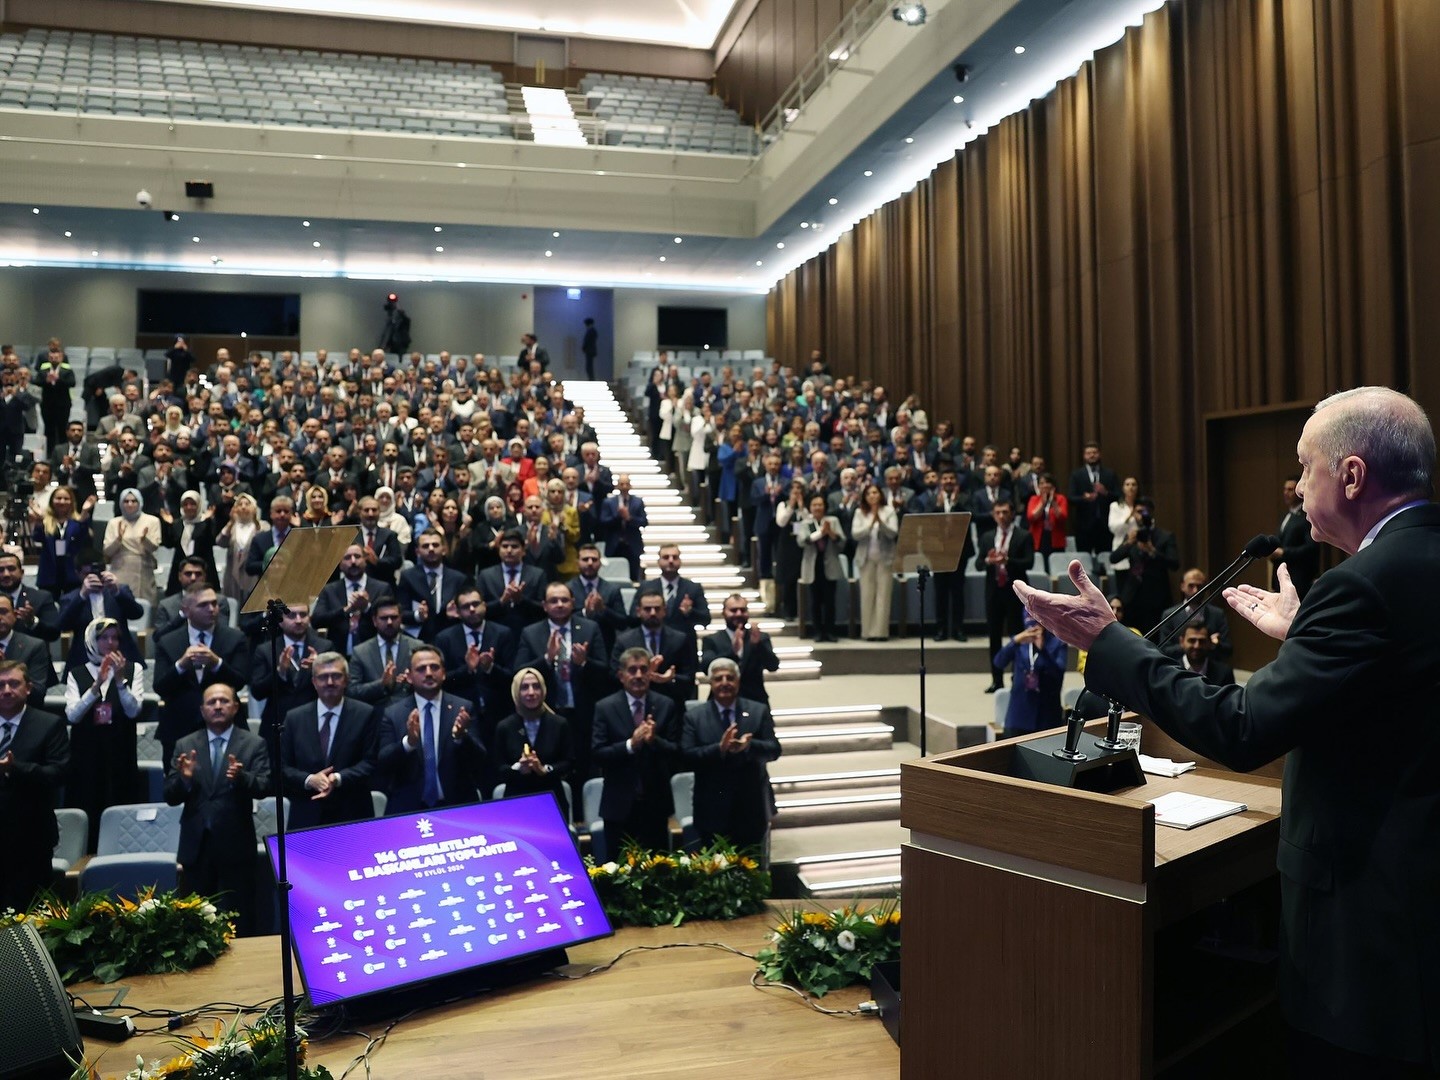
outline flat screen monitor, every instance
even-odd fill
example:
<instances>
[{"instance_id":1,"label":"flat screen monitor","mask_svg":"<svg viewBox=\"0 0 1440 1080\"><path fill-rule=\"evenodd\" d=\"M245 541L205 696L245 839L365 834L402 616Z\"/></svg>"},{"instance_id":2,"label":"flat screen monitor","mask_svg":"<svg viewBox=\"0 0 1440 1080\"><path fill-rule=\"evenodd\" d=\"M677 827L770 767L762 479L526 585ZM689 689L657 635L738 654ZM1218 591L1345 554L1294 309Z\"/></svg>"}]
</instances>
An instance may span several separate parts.
<instances>
[{"instance_id":1,"label":"flat screen monitor","mask_svg":"<svg viewBox=\"0 0 1440 1080\"><path fill-rule=\"evenodd\" d=\"M304 983L314 1007L332 1005L558 949L613 934L554 796L539 794L297 831L286 836L289 909L295 953ZM276 861L276 838L266 838L272 864Z\"/></svg>"}]
</instances>

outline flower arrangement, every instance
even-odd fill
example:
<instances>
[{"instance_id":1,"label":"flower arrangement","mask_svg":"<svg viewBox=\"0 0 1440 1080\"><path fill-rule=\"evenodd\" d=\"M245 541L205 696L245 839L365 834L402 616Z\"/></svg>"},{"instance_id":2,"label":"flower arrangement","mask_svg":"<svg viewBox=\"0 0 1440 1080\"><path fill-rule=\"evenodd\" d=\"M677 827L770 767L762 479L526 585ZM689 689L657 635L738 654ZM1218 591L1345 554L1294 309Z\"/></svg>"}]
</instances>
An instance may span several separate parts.
<instances>
[{"instance_id":1,"label":"flower arrangement","mask_svg":"<svg viewBox=\"0 0 1440 1080\"><path fill-rule=\"evenodd\" d=\"M667 923L678 926L684 919L715 920L736 919L762 911L770 889L770 876L750 854L741 853L723 840L690 853L653 852L628 843L617 860L598 865L587 856L587 873L607 915L615 925L657 926Z\"/></svg>"},{"instance_id":2,"label":"flower arrangement","mask_svg":"<svg viewBox=\"0 0 1440 1080\"><path fill-rule=\"evenodd\" d=\"M225 1025L217 1025L213 1037L189 1036L174 1040L180 1052L168 1061L146 1063L142 1057L136 1058L136 1067L126 1074L123 1080L269 1080L286 1075L284 1023L272 1014L250 1025L241 1024L239 1017ZM303 1029L297 1029L300 1039L297 1055L299 1077L303 1080L333 1080L331 1072L324 1066L306 1067L305 1062L308 1046ZM75 1069L69 1080L99 1080L100 1075L94 1064L86 1062Z\"/></svg>"},{"instance_id":3,"label":"flower arrangement","mask_svg":"<svg viewBox=\"0 0 1440 1080\"><path fill-rule=\"evenodd\" d=\"M792 984L817 996L850 985L868 982L874 965L898 958L900 946L900 910L896 901L887 901L868 910L861 906L829 911L807 911L797 908L779 923L772 935L772 945L756 954L761 975L768 981Z\"/></svg>"},{"instance_id":4,"label":"flower arrangement","mask_svg":"<svg viewBox=\"0 0 1440 1080\"><path fill-rule=\"evenodd\" d=\"M222 912L212 903L199 895L179 896L174 891L158 892L151 887L132 900L101 893L86 894L68 904L52 895L40 898L28 913L0 912L0 927L26 921L35 927L66 984L92 980L107 983L133 975L183 972L210 962L225 952L234 936L233 913Z\"/></svg>"}]
</instances>

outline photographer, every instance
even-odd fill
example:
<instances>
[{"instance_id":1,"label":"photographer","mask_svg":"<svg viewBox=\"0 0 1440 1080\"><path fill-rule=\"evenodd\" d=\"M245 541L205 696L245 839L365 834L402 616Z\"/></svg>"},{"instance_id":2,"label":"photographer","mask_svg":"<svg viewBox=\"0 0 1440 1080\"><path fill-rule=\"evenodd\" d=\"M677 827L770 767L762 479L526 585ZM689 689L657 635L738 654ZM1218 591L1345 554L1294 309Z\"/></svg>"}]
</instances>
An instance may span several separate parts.
<instances>
[{"instance_id":1,"label":"photographer","mask_svg":"<svg viewBox=\"0 0 1440 1080\"><path fill-rule=\"evenodd\" d=\"M1125 541L1113 550L1114 560L1129 560L1129 570L1118 576L1115 591L1126 612L1126 624L1145 632L1158 622L1172 601L1169 573L1179 569L1178 548L1173 534L1155 525L1153 498L1142 496L1137 501L1138 513Z\"/></svg>"}]
</instances>

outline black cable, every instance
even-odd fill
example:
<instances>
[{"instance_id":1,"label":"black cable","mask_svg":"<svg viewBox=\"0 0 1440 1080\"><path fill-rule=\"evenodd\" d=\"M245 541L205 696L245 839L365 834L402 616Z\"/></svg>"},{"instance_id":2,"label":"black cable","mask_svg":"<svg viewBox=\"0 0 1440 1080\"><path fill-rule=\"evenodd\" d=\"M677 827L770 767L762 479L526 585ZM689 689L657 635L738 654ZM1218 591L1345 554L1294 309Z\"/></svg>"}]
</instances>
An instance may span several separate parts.
<instances>
[{"instance_id":1,"label":"black cable","mask_svg":"<svg viewBox=\"0 0 1440 1080\"><path fill-rule=\"evenodd\" d=\"M632 946L623 951L608 962L591 968L580 974L570 974L557 971L551 973L555 978L572 981L581 979L607 971L624 958L632 953L654 951L679 948L709 948L727 952L751 960L756 960L755 956L725 944L716 942L706 942L694 943L685 942L659 945Z\"/></svg>"},{"instance_id":2,"label":"black cable","mask_svg":"<svg viewBox=\"0 0 1440 1080\"><path fill-rule=\"evenodd\" d=\"M790 984L778 981L767 981L763 983L756 981L761 977L758 969L752 973L750 983L754 989L763 990L774 988L787 990L798 997L813 1010L828 1016L861 1016L878 1015L878 1009L864 1007L867 1003L852 1009L832 1009L822 1006L807 992Z\"/></svg>"}]
</instances>

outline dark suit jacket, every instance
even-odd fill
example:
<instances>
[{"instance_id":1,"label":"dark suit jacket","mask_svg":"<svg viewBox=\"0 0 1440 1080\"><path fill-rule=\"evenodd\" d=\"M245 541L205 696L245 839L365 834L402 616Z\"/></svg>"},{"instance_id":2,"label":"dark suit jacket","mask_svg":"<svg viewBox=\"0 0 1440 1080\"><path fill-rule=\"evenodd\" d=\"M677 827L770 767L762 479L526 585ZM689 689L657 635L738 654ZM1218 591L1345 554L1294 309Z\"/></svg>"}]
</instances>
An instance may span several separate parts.
<instances>
[{"instance_id":1,"label":"dark suit jacket","mask_svg":"<svg viewBox=\"0 0 1440 1080\"><path fill-rule=\"evenodd\" d=\"M598 624L574 615L570 622L570 640L572 645L583 644L588 646L586 664L576 671L572 663L571 684L575 700L575 711L582 716L589 716L596 701L612 689L608 656ZM562 701L558 669L561 658L553 665L545 658L551 629L549 619L543 619L525 628L521 633L514 662L514 671L531 666L545 674L547 693L545 702L557 711L562 707Z\"/></svg>"},{"instance_id":2,"label":"dark suit jacket","mask_svg":"<svg viewBox=\"0 0 1440 1080\"><path fill-rule=\"evenodd\" d=\"M512 769L529 740L521 716L512 713L497 724L491 757L493 764L492 780L494 784L505 784L505 798L545 791L552 792L569 821L570 809L562 784L570 778L574 759L569 726L563 719L553 714L542 714L536 740L530 747L550 771L541 776Z\"/></svg>"},{"instance_id":3,"label":"dark suit jacket","mask_svg":"<svg viewBox=\"0 0 1440 1080\"><path fill-rule=\"evenodd\" d=\"M1157 622L1172 600L1170 573L1179 569L1180 563L1175 536L1167 530L1155 526L1152 539L1157 552L1149 557L1136 545L1123 543L1113 548L1111 560L1130 560L1130 570L1118 575L1116 591L1124 606L1128 622L1146 632Z\"/></svg>"},{"instance_id":4,"label":"dark suit jacket","mask_svg":"<svg viewBox=\"0 0 1440 1080\"><path fill-rule=\"evenodd\" d=\"M215 543L218 530L214 517L197 520L192 532L193 556L205 562L207 582L218 588L221 583L214 555ZM187 557L180 549L183 523L178 517L168 525L161 521L162 543L175 551L165 589L166 593L175 592L179 588L178 577L181 562Z\"/></svg>"},{"instance_id":5,"label":"dark suit jacket","mask_svg":"<svg viewBox=\"0 0 1440 1080\"><path fill-rule=\"evenodd\" d=\"M401 573L397 593L402 611L402 621L406 627L416 628L419 636L427 641L432 639L438 631L457 621L445 615L444 610L455 598L467 581L464 574L443 564L439 570L441 599L438 608L428 582L426 570L418 564ZM422 600L428 604L428 617L422 621L415 616L415 605Z\"/></svg>"},{"instance_id":6,"label":"dark suit jacket","mask_svg":"<svg viewBox=\"0 0 1440 1080\"><path fill-rule=\"evenodd\" d=\"M217 781L211 768L210 733L207 727L186 735L175 744L176 756L194 750L197 756L194 777L188 789L178 770L172 769L165 778L164 794L167 804L184 806L177 859L184 867L199 867L202 850L212 862L254 863L256 839L253 815L253 800L270 794L270 761L264 740L237 725L230 732L227 753L236 757L243 769L235 782L220 777ZM211 843L204 845L206 833L212 835Z\"/></svg>"},{"instance_id":7,"label":"dark suit jacket","mask_svg":"<svg viewBox=\"0 0 1440 1080\"><path fill-rule=\"evenodd\" d=\"M9 775L0 777L0 820L5 823L5 843L33 855L36 846L48 853L58 841L58 829L54 809L57 794L66 778L70 760L67 726L63 717L28 706L23 713L9 749L14 753L14 764Z\"/></svg>"},{"instance_id":8,"label":"dark suit jacket","mask_svg":"<svg viewBox=\"0 0 1440 1080\"><path fill-rule=\"evenodd\" d=\"M780 757L781 751L768 705L738 697L733 706L738 734L752 733L751 743L743 752L722 752L719 744L725 728L718 704L712 700L691 705L683 718L682 751L695 776L693 800L695 827L705 837L722 835L743 846L762 840L772 801L766 764Z\"/></svg>"},{"instance_id":9,"label":"dark suit jacket","mask_svg":"<svg viewBox=\"0 0 1440 1080\"><path fill-rule=\"evenodd\" d=\"M1283 556L1279 561L1284 563L1289 570L1292 582L1301 598L1305 597L1319 573L1320 552L1318 543L1312 538L1308 518L1302 509L1282 519L1279 535ZM1272 557L1272 576L1277 563Z\"/></svg>"},{"instance_id":10,"label":"dark suit jacket","mask_svg":"<svg viewBox=\"0 0 1440 1080\"><path fill-rule=\"evenodd\" d=\"M276 546L275 536L273 527L257 532L252 540L246 562L246 572L252 575L257 576L262 573L265 566L266 556L270 549Z\"/></svg>"},{"instance_id":11,"label":"dark suit jacket","mask_svg":"<svg viewBox=\"0 0 1440 1080\"><path fill-rule=\"evenodd\" d=\"M622 691L604 698L596 704L592 728L592 755L604 778L600 810L601 818L616 821L627 819L636 800L658 798L663 805L670 806L670 777L679 762L681 730L681 713L670 699L653 691L646 695L646 712L655 719L655 740L632 753L626 746L635 726L627 694Z\"/></svg>"},{"instance_id":12,"label":"dark suit jacket","mask_svg":"<svg viewBox=\"0 0 1440 1080\"><path fill-rule=\"evenodd\" d=\"M60 636L59 611L54 598L48 591L21 583L17 591L17 596L13 597L17 610L29 604L35 615L27 622L22 622L17 618L16 629L28 636L49 642L57 641Z\"/></svg>"},{"instance_id":13,"label":"dark suit jacket","mask_svg":"<svg viewBox=\"0 0 1440 1080\"><path fill-rule=\"evenodd\" d=\"M382 641L378 635L373 635L350 653L350 678L348 697L377 706L397 692L409 694L408 688L398 685L391 690L386 690L382 682L385 665L382 649ZM412 648L419 643L417 639L401 632L396 639L396 674L408 670Z\"/></svg>"},{"instance_id":14,"label":"dark suit jacket","mask_svg":"<svg viewBox=\"0 0 1440 1080\"><path fill-rule=\"evenodd\" d=\"M309 670L302 667L298 670L282 661L288 641L282 634L276 652L276 658L282 665L278 674L272 662L271 644L267 636L252 654L250 690L254 697L265 699L266 705L260 728L260 735L268 740L272 724L271 717L284 718L291 710L316 701L316 694ZM304 639L307 658L328 650L329 646L312 631Z\"/></svg>"},{"instance_id":15,"label":"dark suit jacket","mask_svg":"<svg viewBox=\"0 0 1440 1080\"><path fill-rule=\"evenodd\" d=\"M17 630L11 634L9 645L5 650L4 658L24 663L28 673L31 687L28 699L29 707L41 710L45 703L46 690L57 683L48 643L21 633Z\"/></svg>"},{"instance_id":16,"label":"dark suit jacket","mask_svg":"<svg viewBox=\"0 0 1440 1080\"><path fill-rule=\"evenodd\" d=\"M372 575L393 586L403 561L401 547L397 534L388 528L376 527L374 542L377 559L376 563L367 566L367 574ZM362 525L358 543L364 544L364 529Z\"/></svg>"},{"instance_id":17,"label":"dark suit jacket","mask_svg":"<svg viewBox=\"0 0 1440 1080\"><path fill-rule=\"evenodd\" d=\"M1123 627L1106 627L1090 650L1085 676L1089 687L1149 717L1184 745L1235 769L1248 770L1286 754L1278 854L1282 902L1281 1003L1289 1023L1321 1039L1360 1053L1418 1062L1440 1070L1440 937L1427 929L1440 902L1440 850L1432 836L1440 805L1433 765L1440 743L1434 710L1440 665L1432 628L1440 596L1440 507L1429 505L1406 511L1385 526L1371 545L1320 577L1302 604L1276 657L1242 687L1217 687L1188 672ZM1389 752L1358 753L1356 734L1382 723Z\"/></svg>"},{"instance_id":18,"label":"dark suit jacket","mask_svg":"<svg viewBox=\"0 0 1440 1080\"><path fill-rule=\"evenodd\" d=\"M348 578L341 578L323 586L312 611L311 624L317 630L325 630L330 648L347 653L350 618L345 609L348 604ZM356 646L374 636L375 632L370 612L378 601L394 594L393 587L382 579L367 574L363 579L362 587L369 598L369 603L360 616L353 643L348 643Z\"/></svg>"},{"instance_id":19,"label":"dark suit jacket","mask_svg":"<svg viewBox=\"0 0 1440 1080\"><path fill-rule=\"evenodd\" d=\"M764 679L764 672L778 670L779 662L769 635L761 632L759 643L752 645L747 641L742 656L736 657L734 650L732 633L727 629L723 628L703 638L700 670L707 672L712 661L721 658L736 660L740 668L739 697L769 705L769 700Z\"/></svg>"},{"instance_id":20,"label":"dark suit jacket","mask_svg":"<svg viewBox=\"0 0 1440 1080\"><path fill-rule=\"evenodd\" d=\"M703 588L697 583L681 576L677 578L674 598L667 605L666 623L687 634L694 645L696 635L695 625L708 625L712 619ZM657 577L645 581L632 602L631 614L638 619L638 601L641 591L647 588L651 591L659 590L663 596L665 579ZM692 600L692 607L688 614L681 611L681 603L687 595Z\"/></svg>"},{"instance_id":21,"label":"dark suit jacket","mask_svg":"<svg viewBox=\"0 0 1440 1080\"><path fill-rule=\"evenodd\" d=\"M322 758L320 751L318 703L312 703L296 708L286 715L281 740L283 794L292 800L287 825L293 828L368 819L374 816L372 789L378 754L379 717L372 707L352 699L344 700L332 729L329 756ZM341 777L340 787L324 799L314 801L312 792L305 788L305 778L329 766Z\"/></svg>"},{"instance_id":22,"label":"dark suit jacket","mask_svg":"<svg viewBox=\"0 0 1440 1080\"><path fill-rule=\"evenodd\" d=\"M614 653L614 643L619 632L632 624L626 611L620 586L615 582L597 577L595 587L603 604L594 614L587 613L584 608L587 592L584 580L578 574L569 580L568 584L575 602L575 612L598 623L610 651Z\"/></svg>"},{"instance_id":23,"label":"dark suit jacket","mask_svg":"<svg viewBox=\"0 0 1440 1080\"><path fill-rule=\"evenodd\" d=\"M659 654L663 657L662 670L675 665L675 680L669 684L654 683L651 690L671 699L680 711L697 696L697 653L692 641L681 631L667 625L662 625ZM637 626L618 635L611 656L611 671L618 677L619 655L632 647L649 648L648 633L643 626Z\"/></svg>"},{"instance_id":24,"label":"dark suit jacket","mask_svg":"<svg viewBox=\"0 0 1440 1080\"><path fill-rule=\"evenodd\" d=\"M478 576L478 586L487 605L488 617L501 623L518 636L531 622L544 617L543 598L547 582L543 571L524 564L519 568L523 594L513 605L502 604L500 599L505 589L505 569L504 564L485 568Z\"/></svg>"},{"instance_id":25,"label":"dark suit jacket","mask_svg":"<svg viewBox=\"0 0 1440 1080\"><path fill-rule=\"evenodd\" d=\"M391 703L384 711L380 723L379 767L391 786L387 815L424 810L423 743L409 750L404 744L408 715L415 708L414 695L407 695ZM460 740L453 739L450 734L459 711L467 703L449 694L442 694L437 702L440 708L440 737L437 743L437 772L442 788L441 805L462 805L479 801L487 752L472 722Z\"/></svg>"},{"instance_id":26,"label":"dark suit jacket","mask_svg":"<svg viewBox=\"0 0 1440 1080\"><path fill-rule=\"evenodd\" d=\"M648 522L643 500L632 493L627 504L631 515L628 523L619 517L619 504L620 496L617 491L600 502L598 511L599 531L605 538L605 553L606 557L627 552L638 554L642 551L644 541L640 531Z\"/></svg>"},{"instance_id":27,"label":"dark suit jacket","mask_svg":"<svg viewBox=\"0 0 1440 1080\"><path fill-rule=\"evenodd\" d=\"M1034 545L1028 529L1017 523L1012 523L1006 554L1006 569L1009 582L1026 580L1026 574L1034 562ZM994 547L997 533L993 529L981 535L974 563L976 569L985 572L985 589L987 600L997 592L996 568L986 562L986 557Z\"/></svg>"},{"instance_id":28,"label":"dark suit jacket","mask_svg":"<svg viewBox=\"0 0 1440 1080\"><path fill-rule=\"evenodd\" d=\"M153 690L165 701L160 711L156 737L172 742L204 725L200 710L204 687L223 681L238 691L247 685L251 666L247 640L242 632L217 623L209 646L222 660L218 667L206 670L198 682L193 671L177 672L175 662L189 647L189 630L187 622L157 638L153 643L155 654ZM243 709L235 722L237 727L249 730Z\"/></svg>"},{"instance_id":29,"label":"dark suit jacket","mask_svg":"<svg viewBox=\"0 0 1440 1080\"><path fill-rule=\"evenodd\" d=\"M514 708L510 695L510 686L517 643L516 638L506 626L487 618L481 631L481 652L494 649L494 662L488 674L481 667L471 672L464 661L472 640L470 629L459 622L441 631L432 643L442 651L446 674L445 690L475 704L486 721L485 728L490 729Z\"/></svg>"},{"instance_id":30,"label":"dark suit jacket","mask_svg":"<svg viewBox=\"0 0 1440 1080\"><path fill-rule=\"evenodd\" d=\"M1082 538L1091 532L1097 532L1101 529L1108 531L1108 505L1121 496L1120 479L1114 471L1102 464L1097 467L1099 482L1105 486L1107 494L1088 501L1084 497L1093 490L1088 468L1082 464L1070 476L1068 492L1073 535Z\"/></svg>"}]
</instances>

